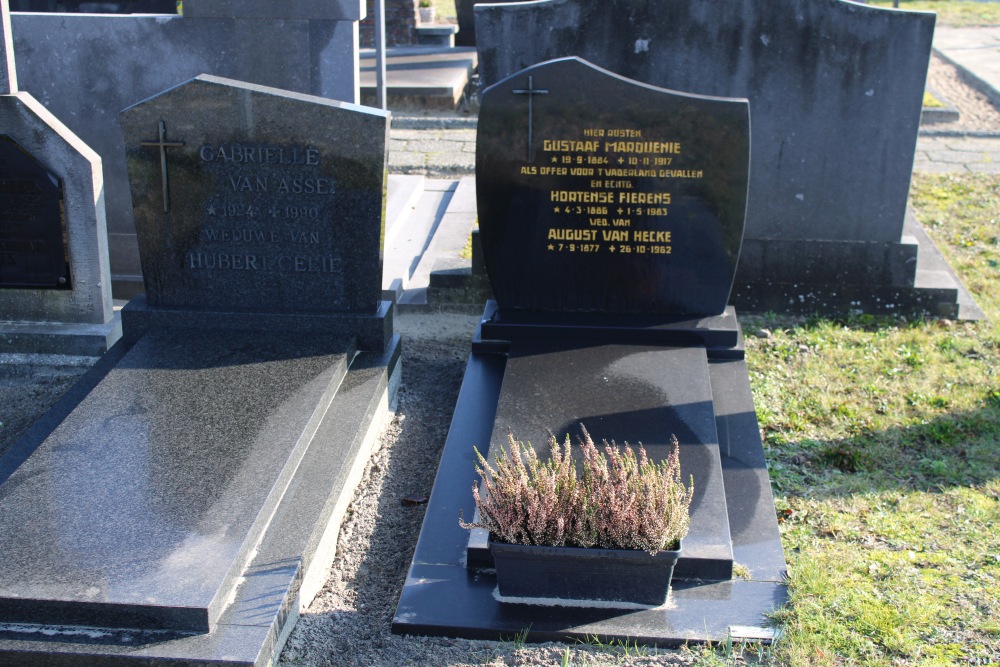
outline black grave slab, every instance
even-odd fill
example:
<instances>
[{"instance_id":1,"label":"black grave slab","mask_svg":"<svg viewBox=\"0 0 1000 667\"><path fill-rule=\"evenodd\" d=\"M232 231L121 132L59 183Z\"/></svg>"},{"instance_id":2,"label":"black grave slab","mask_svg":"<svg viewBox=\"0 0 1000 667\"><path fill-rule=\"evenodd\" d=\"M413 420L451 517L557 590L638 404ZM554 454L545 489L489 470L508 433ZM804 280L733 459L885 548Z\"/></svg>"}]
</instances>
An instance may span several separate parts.
<instances>
[{"instance_id":1,"label":"black grave slab","mask_svg":"<svg viewBox=\"0 0 1000 667\"><path fill-rule=\"evenodd\" d=\"M717 315L725 309L740 252L746 203L749 156L749 113L746 101L685 95L631 81L572 57L531 66L483 91L477 138L477 197L484 260L500 310L692 315Z\"/></svg>"},{"instance_id":2,"label":"black grave slab","mask_svg":"<svg viewBox=\"0 0 1000 667\"><path fill-rule=\"evenodd\" d=\"M562 441L568 433L575 442L582 423L597 444L604 440L643 446L652 460L664 460L670 452L671 435L679 440L683 479L693 478L695 493L691 508L691 530L682 543L682 553L674 574L679 578L726 580L732 578L732 551L706 351L703 347L660 347L598 344L568 347L566 343L517 342L510 347L487 457L490 461L511 433L520 440L531 441L542 458L549 456L548 433ZM470 540L469 563L490 563L485 530L476 530ZM482 451L486 443L476 443Z\"/></svg>"},{"instance_id":3,"label":"black grave slab","mask_svg":"<svg viewBox=\"0 0 1000 667\"><path fill-rule=\"evenodd\" d=\"M66 289L70 288L70 276L65 249L65 231L61 213L61 184L58 176L26 151L7 135L0 135L0 287Z\"/></svg>"},{"instance_id":4,"label":"black grave slab","mask_svg":"<svg viewBox=\"0 0 1000 667\"><path fill-rule=\"evenodd\" d=\"M496 581L492 573L468 570L466 560L467 533L455 520L460 510L468 517L475 511L470 489L476 478L473 445L487 442L492 433L506 365L504 355L474 352L470 358L413 560L392 625L395 634L437 635L495 639L508 638L527 629L527 641L617 639L663 646L678 646L690 641L724 641L731 626L759 627L767 623L766 615L787 602L784 558L745 363L737 359L711 361L708 365L727 502L726 506L735 560L750 569L750 579L715 582L678 582L672 589L667 605L658 609L628 610L541 606L500 603L495 596Z\"/></svg>"}]
</instances>

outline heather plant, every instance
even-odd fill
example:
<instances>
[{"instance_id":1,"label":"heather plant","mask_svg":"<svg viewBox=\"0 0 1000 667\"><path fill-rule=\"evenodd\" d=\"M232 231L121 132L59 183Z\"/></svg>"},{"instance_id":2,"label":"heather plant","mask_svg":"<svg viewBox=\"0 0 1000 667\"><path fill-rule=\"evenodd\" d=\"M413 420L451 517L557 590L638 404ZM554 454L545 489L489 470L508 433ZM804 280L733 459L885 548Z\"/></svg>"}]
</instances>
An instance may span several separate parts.
<instances>
[{"instance_id":1,"label":"heather plant","mask_svg":"<svg viewBox=\"0 0 1000 667\"><path fill-rule=\"evenodd\" d=\"M579 472L573 458L569 434L561 445L555 436L550 437L550 457L542 461L530 443L522 443L510 433L508 446L499 448L492 466L477 449L477 470L484 483L473 485L473 493L480 517L476 523L460 522L464 528L486 528L499 541L517 544L643 550L653 553L666 548L676 549L690 526L689 510L693 492L693 478L686 488L681 479L678 441L672 435L670 456L659 462L651 461L640 443L637 452L626 443L622 446L605 441L599 449L581 424L583 437L578 439L582 459Z\"/></svg>"}]
</instances>

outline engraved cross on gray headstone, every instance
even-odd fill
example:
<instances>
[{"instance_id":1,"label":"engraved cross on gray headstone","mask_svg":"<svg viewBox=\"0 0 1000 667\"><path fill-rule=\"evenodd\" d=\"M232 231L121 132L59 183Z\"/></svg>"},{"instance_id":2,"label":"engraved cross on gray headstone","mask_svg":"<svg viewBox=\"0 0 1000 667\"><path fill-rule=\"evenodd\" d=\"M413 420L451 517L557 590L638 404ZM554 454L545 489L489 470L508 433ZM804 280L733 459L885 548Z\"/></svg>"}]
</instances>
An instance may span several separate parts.
<instances>
[{"instance_id":1,"label":"engraved cross on gray headstone","mask_svg":"<svg viewBox=\"0 0 1000 667\"><path fill-rule=\"evenodd\" d=\"M165 123L162 119L159 123L159 135L158 140L150 140L141 142L140 145L146 147L158 147L160 150L160 158L162 185L163 207L164 213L169 212L169 187L167 171L167 148L183 147L186 143L177 141L166 141L166 128Z\"/></svg>"},{"instance_id":2,"label":"engraved cross on gray headstone","mask_svg":"<svg viewBox=\"0 0 1000 667\"><path fill-rule=\"evenodd\" d=\"M527 89L516 89L511 92L514 94L522 94L528 96L528 140L526 161L531 161L532 157L533 135L533 97L537 94L548 94L548 89L533 89L533 75L528 75L528 85Z\"/></svg>"},{"instance_id":3,"label":"engraved cross on gray headstone","mask_svg":"<svg viewBox=\"0 0 1000 667\"><path fill-rule=\"evenodd\" d=\"M18 92L16 70L14 56L8 0L0 0L0 94L6 95Z\"/></svg>"}]
</instances>

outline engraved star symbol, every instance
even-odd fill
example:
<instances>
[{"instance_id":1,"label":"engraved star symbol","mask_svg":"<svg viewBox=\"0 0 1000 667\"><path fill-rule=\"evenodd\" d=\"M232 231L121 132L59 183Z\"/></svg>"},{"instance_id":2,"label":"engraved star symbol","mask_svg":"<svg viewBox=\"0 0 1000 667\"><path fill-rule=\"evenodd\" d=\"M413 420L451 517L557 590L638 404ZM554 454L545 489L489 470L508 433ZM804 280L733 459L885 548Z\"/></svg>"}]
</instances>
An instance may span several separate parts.
<instances>
[{"instance_id":1,"label":"engraved star symbol","mask_svg":"<svg viewBox=\"0 0 1000 667\"><path fill-rule=\"evenodd\" d=\"M554 208L554 213L560 213L561 211L559 207L558 206Z\"/></svg>"},{"instance_id":2,"label":"engraved star symbol","mask_svg":"<svg viewBox=\"0 0 1000 667\"><path fill-rule=\"evenodd\" d=\"M556 163L558 162L558 158L557 156L553 156L551 160L551 162Z\"/></svg>"},{"instance_id":3,"label":"engraved star symbol","mask_svg":"<svg viewBox=\"0 0 1000 667\"><path fill-rule=\"evenodd\" d=\"M207 210L208 215L211 216L215 216L216 214L216 208L214 204L210 204Z\"/></svg>"},{"instance_id":4,"label":"engraved star symbol","mask_svg":"<svg viewBox=\"0 0 1000 667\"><path fill-rule=\"evenodd\" d=\"M547 248L548 251L554 251L554 249L555 249L553 244L549 244Z\"/></svg>"}]
</instances>

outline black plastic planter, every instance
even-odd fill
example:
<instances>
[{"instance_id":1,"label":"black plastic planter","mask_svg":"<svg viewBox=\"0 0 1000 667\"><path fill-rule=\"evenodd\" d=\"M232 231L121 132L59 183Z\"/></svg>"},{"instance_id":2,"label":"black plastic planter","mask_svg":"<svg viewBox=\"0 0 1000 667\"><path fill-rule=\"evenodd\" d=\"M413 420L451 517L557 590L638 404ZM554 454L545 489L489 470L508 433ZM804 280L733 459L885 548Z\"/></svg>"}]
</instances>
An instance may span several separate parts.
<instances>
[{"instance_id":1,"label":"black plastic planter","mask_svg":"<svg viewBox=\"0 0 1000 667\"><path fill-rule=\"evenodd\" d=\"M661 551L655 554L639 550L622 550L591 548L533 546L493 542L489 543L494 561L500 597L505 598L541 598L626 603L655 606L662 605L666 600L674 568L681 551Z\"/></svg>"}]
</instances>

